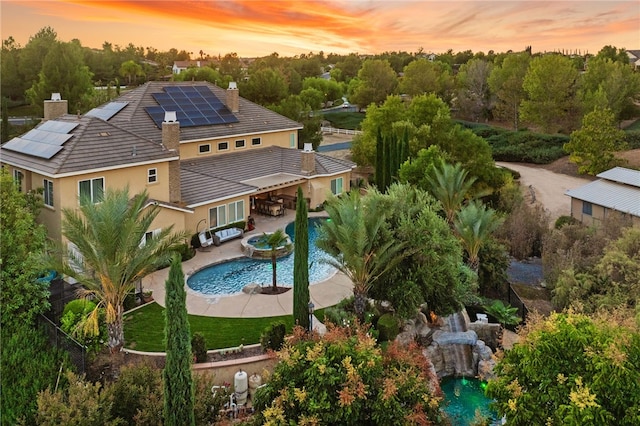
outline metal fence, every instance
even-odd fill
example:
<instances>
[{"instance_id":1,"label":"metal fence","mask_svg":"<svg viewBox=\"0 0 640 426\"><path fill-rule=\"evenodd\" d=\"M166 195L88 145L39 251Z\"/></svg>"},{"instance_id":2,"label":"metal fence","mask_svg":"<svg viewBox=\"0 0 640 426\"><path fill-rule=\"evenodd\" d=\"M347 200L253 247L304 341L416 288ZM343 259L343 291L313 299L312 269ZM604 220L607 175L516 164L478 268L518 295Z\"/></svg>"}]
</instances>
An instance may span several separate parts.
<instances>
[{"instance_id":1,"label":"metal fence","mask_svg":"<svg viewBox=\"0 0 640 426\"><path fill-rule=\"evenodd\" d=\"M58 349L66 351L69 355L70 360L79 374L84 374L86 371L87 353L87 348L78 342L58 327L57 325L44 315L38 315L38 324L43 329L47 336L50 344Z\"/></svg>"},{"instance_id":2,"label":"metal fence","mask_svg":"<svg viewBox=\"0 0 640 426\"><path fill-rule=\"evenodd\" d=\"M511 285L509 287L508 299L508 303L512 306L518 308L518 314L522 319L524 321L528 315L529 311L524 302L518 295Z\"/></svg>"}]
</instances>

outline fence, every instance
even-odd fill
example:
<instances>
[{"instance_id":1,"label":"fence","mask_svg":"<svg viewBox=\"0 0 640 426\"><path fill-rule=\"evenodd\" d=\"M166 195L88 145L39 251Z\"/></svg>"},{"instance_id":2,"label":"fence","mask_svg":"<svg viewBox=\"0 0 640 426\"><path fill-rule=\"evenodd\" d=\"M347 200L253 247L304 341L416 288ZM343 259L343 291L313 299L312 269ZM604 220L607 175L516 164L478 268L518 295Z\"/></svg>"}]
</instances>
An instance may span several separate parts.
<instances>
[{"instance_id":1,"label":"fence","mask_svg":"<svg viewBox=\"0 0 640 426\"><path fill-rule=\"evenodd\" d=\"M518 316L524 320L525 320L529 312L525 304L515 291L511 285L509 286L508 303L512 306L518 308Z\"/></svg>"},{"instance_id":2,"label":"fence","mask_svg":"<svg viewBox=\"0 0 640 426\"><path fill-rule=\"evenodd\" d=\"M323 126L322 125L321 130L322 133L336 134L355 135L359 135L363 132L359 130L343 129L324 126Z\"/></svg>"},{"instance_id":3,"label":"fence","mask_svg":"<svg viewBox=\"0 0 640 426\"><path fill-rule=\"evenodd\" d=\"M85 347L59 328L48 318L43 315L39 315L38 320L39 326L43 329L47 336L50 344L58 349L66 351L69 355L70 360L79 374L84 374L86 371L87 352Z\"/></svg>"}]
</instances>

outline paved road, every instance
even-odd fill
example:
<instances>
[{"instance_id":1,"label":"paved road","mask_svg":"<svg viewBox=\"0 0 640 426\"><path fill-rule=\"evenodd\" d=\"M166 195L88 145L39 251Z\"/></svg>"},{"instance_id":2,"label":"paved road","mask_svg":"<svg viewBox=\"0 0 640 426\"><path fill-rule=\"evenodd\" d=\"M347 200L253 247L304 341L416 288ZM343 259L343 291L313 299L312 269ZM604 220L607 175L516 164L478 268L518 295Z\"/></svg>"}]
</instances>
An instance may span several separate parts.
<instances>
[{"instance_id":1,"label":"paved road","mask_svg":"<svg viewBox=\"0 0 640 426\"><path fill-rule=\"evenodd\" d=\"M518 163L512 163L498 162L497 165L511 169L520 173L520 183L524 190L530 187L534 192L536 200L549 212L552 221L563 215L570 215L570 199L565 193L567 190L576 188L592 181L591 179L575 177L563 174L556 173L542 168Z\"/></svg>"}]
</instances>

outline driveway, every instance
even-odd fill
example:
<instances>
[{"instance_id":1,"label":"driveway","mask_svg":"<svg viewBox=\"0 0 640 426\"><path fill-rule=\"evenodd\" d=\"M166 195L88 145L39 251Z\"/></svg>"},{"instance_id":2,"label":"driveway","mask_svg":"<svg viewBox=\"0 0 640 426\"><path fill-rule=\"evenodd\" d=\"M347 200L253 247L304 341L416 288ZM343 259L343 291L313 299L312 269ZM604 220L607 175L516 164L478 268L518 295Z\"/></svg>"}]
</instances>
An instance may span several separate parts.
<instances>
[{"instance_id":1,"label":"driveway","mask_svg":"<svg viewBox=\"0 0 640 426\"><path fill-rule=\"evenodd\" d=\"M539 203L547 210L550 215L552 222L562 215L570 215L570 198L564 193L568 190L577 188L593 181L591 179L571 176L564 174L557 173L538 167L516 163L496 162L497 165L516 171L520 174L520 184L526 196L535 195L535 202Z\"/></svg>"}]
</instances>

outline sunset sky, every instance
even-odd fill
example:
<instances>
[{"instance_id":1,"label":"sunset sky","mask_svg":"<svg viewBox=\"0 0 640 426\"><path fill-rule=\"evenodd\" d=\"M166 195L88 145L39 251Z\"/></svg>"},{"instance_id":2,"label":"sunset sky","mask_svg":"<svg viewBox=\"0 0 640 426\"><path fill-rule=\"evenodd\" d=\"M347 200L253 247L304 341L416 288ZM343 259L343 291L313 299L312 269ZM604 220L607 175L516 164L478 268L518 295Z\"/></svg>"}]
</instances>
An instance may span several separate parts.
<instances>
[{"instance_id":1,"label":"sunset sky","mask_svg":"<svg viewBox=\"0 0 640 426\"><path fill-rule=\"evenodd\" d=\"M175 1L13 1L1 0L1 34L3 40L11 36L22 46L43 27L50 26L57 32L59 40L66 41L76 38L85 46L99 48L106 41L123 47L132 42L135 46L152 47L162 51L174 48L191 52L194 59L200 50L213 56L234 52L242 57L263 56L276 52L281 56L291 56L310 52L371 54L388 51L427 52L441 53L451 49L455 52L466 50L503 52L509 50L520 51L530 44L534 52L564 50L597 53L605 44L628 49L640 49L640 1L522 1L518 0L478 1L385 0L301 1L273 0Z\"/></svg>"}]
</instances>

